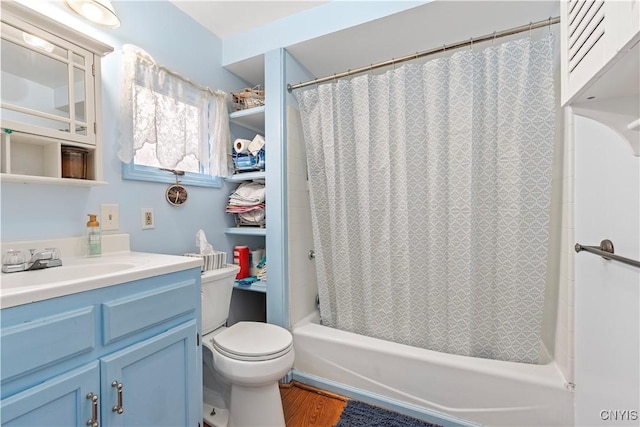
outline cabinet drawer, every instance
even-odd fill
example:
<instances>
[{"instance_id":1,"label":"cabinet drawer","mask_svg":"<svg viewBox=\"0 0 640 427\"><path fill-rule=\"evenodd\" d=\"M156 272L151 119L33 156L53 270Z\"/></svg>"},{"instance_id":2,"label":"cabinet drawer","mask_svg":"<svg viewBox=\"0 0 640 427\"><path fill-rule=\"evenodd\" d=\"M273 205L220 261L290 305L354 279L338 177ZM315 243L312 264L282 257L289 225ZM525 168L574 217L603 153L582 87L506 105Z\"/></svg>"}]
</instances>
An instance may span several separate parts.
<instances>
[{"instance_id":1,"label":"cabinet drawer","mask_svg":"<svg viewBox=\"0 0 640 427\"><path fill-rule=\"evenodd\" d=\"M162 287L149 291L110 301L102 304L103 330L103 344L106 345L135 333L155 326L182 315L195 311L199 303L200 296L197 290L197 284L195 280L189 280L179 283Z\"/></svg>"},{"instance_id":2,"label":"cabinet drawer","mask_svg":"<svg viewBox=\"0 0 640 427\"><path fill-rule=\"evenodd\" d=\"M1 358L2 362L1 377L3 382L7 381L33 370L57 363L65 359L93 350L95 346L95 314L94 306L87 307L50 316L37 318L32 321L4 328L1 333Z\"/></svg>"}]
</instances>

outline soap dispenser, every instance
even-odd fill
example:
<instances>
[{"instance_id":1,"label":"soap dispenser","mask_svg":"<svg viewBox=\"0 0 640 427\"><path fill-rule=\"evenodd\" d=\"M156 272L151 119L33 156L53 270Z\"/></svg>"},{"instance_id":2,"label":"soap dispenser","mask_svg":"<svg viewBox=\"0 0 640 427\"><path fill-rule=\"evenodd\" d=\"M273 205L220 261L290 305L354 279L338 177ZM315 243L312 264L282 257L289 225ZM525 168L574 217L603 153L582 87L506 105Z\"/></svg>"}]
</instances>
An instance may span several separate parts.
<instances>
[{"instance_id":1,"label":"soap dispenser","mask_svg":"<svg viewBox=\"0 0 640 427\"><path fill-rule=\"evenodd\" d=\"M88 214L89 220L86 225L87 227L87 257L96 257L101 255L101 236L100 223L96 220L97 214Z\"/></svg>"}]
</instances>

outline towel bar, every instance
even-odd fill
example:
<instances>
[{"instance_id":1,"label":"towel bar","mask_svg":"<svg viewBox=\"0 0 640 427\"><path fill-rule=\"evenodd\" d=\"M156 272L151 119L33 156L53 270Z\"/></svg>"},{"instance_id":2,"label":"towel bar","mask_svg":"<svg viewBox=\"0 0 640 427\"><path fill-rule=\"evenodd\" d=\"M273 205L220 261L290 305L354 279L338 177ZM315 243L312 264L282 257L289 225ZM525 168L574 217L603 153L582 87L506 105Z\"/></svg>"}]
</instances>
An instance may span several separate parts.
<instances>
[{"instance_id":1,"label":"towel bar","mask_svg":"<svg viewBox=\"0 0 640 427\"><path fill-rule=\"evenodd\" d=\"M586 246L576 243L575 248L576 252L586 251L594 254L602 256L604 259L617 261L623 263L640 268L640 261L635 260L617 255L614 254L614 248L613 244L611 240L606 239L602 240L599 246Z\"/></svg>"}]
</instances>

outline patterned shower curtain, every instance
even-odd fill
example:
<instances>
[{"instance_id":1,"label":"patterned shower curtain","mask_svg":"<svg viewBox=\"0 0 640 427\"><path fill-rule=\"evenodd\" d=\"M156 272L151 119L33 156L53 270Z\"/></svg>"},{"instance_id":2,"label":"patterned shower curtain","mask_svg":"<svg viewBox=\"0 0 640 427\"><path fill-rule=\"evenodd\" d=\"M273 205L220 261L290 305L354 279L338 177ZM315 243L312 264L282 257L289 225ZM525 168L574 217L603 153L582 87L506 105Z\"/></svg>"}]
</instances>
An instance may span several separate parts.
<instances>
[{"instance_id":1,"label":"patterned shower curtain","mask_svg":"<svg viewBox=\"0 0 640 427\"><path fill-rule=\"evenodd\" d=\"M322 324L378 338L448 353L537 364L545 287L555 114L552 62L553 43L551 34L543 40L519 39L477 51L466 50L422 64L408 64L380 75L366 75L297 92L306 146Z\"/></svg>"}]
</instances>

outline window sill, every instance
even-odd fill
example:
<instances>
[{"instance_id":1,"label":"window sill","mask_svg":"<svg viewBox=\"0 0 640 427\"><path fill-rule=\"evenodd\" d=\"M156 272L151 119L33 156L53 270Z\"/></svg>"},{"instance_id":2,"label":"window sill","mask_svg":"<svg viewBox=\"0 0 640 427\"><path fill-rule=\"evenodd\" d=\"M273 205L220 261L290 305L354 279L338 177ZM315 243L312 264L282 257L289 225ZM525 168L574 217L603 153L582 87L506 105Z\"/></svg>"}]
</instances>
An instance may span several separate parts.
<instances>
[{"instance_id":1,"label":"window sill","mask_svg":"<svg viewBox=\"0 0 640 427\"><path fill-rule=\"evenodd\" d=\"M176 177L171 173L154 168L145 166L136 166L132 163L122 163L122 178L125 180L131 180L172 184L176 183ZM221 188L223 183L222 178L201 174L186 172L185 175L180 176L179 180L181 184L191 186L196 186L216 188Z\"/></svg>"}]
</instances>

